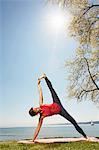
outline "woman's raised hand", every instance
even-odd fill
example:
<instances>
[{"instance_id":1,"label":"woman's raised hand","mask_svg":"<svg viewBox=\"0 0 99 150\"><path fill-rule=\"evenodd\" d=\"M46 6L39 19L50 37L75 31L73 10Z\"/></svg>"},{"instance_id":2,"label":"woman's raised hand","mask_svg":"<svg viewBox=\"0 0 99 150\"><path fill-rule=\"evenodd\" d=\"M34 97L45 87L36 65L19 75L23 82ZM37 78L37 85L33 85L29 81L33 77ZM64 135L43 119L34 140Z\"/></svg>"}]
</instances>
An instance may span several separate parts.
<instances>
[{"instance_id":1,"label":"woman's raised hand","mask_svg":"<svg viewBox=\"0 0 99 150\"><path fill-rule=\"evenodd\" d=\"M38 77L38 85L39 85L41 81L40 80Z\"/></svg>"}]
</instances>

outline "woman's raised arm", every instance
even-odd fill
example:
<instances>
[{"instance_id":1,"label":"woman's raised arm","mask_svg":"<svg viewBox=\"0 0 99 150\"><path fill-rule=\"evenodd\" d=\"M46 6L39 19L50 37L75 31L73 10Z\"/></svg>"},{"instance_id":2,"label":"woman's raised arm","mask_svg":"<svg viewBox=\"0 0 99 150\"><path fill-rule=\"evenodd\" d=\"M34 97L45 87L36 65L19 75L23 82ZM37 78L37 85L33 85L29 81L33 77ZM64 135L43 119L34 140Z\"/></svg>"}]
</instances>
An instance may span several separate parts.
<instances>
[{"instance_id":1,"label":"woman's raised arm","mask_svg":"<svg viewBox=\"0 0 99 150\"><path fill-rule=\"evenodd\" d=\"M43 94L42 89L40 83L40 79L38 79L38 85L39 97L39 105L41 106L43 103Z\"/></svg>"}]
</instances>

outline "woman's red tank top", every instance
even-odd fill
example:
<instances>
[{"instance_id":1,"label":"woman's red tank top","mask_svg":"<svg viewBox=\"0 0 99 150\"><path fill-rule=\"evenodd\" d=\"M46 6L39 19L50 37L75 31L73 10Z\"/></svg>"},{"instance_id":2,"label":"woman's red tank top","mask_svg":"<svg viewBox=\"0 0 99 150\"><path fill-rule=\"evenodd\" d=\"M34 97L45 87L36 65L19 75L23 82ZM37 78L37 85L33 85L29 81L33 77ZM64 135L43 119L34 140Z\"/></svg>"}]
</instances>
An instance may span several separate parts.
<instances>
[{"instance_id":1,"label":"woman's red tank top","mask_svg":"<svg viewBox=\"0 0 99 150\"><path fill-rule=\"evenodd\" d=\"M60 105L56 103L51 103L53 104L47 104L40 106L42 113L41 112L42 116L46 117L51 116L57 114L59 114L61 110L61 109Z\"/></svg>"}]
</instances>

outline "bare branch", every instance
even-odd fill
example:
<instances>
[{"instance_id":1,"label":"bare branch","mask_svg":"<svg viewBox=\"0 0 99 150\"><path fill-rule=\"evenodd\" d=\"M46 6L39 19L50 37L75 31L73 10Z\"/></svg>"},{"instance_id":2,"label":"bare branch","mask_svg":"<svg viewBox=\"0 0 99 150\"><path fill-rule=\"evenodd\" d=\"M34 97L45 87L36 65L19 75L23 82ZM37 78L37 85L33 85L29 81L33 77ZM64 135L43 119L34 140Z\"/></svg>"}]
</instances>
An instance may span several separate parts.
<instances>
[{"instance_id":1,"label":"bare branch","mask_svg":"<svg viewBox=\"0 0 99 150\"><path fill-rule=\"evenodd\" d=\"M92 76L90 71L88 62L86 58L84 56L84 58L86 61L88 69L89 74L92 80L92 81L98 90L99 90L99 88L97 84L95 82Z\"/></svg>"},{"instance_id":2,"label":"bare branch","mask_svg":"<svg viewBox=\"0 0 99 150\"><path fill-rule=\"evenodd\" d=\"M85 12L84 10L83 15L82 13L80 17L79 15L79 19L78 17L77 20L74 22L77 23L78 22L79 23L81 18L91 9L94 7L99 7L99 5L92 5L88 7L87 6L86 11L84 8Z\"/></svg>"}]
</instances>

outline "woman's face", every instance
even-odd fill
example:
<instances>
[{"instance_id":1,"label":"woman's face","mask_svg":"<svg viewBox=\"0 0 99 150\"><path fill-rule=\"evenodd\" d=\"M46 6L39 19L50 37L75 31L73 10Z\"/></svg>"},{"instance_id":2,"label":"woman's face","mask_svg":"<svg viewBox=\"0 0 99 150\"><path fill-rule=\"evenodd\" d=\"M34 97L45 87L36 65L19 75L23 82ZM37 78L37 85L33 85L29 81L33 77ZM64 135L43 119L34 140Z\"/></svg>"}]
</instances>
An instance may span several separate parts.
<instances>
[{"instance_id":1,"label":"woman's face","mask_svg":"<svg viewBox=\"0 0 99 150\"><path fill-rule=\"evenodd\" d=\"M40 111L39 107L35 108L33 108L33 111L38 114Z\"/></svg>"}]
</instances>

